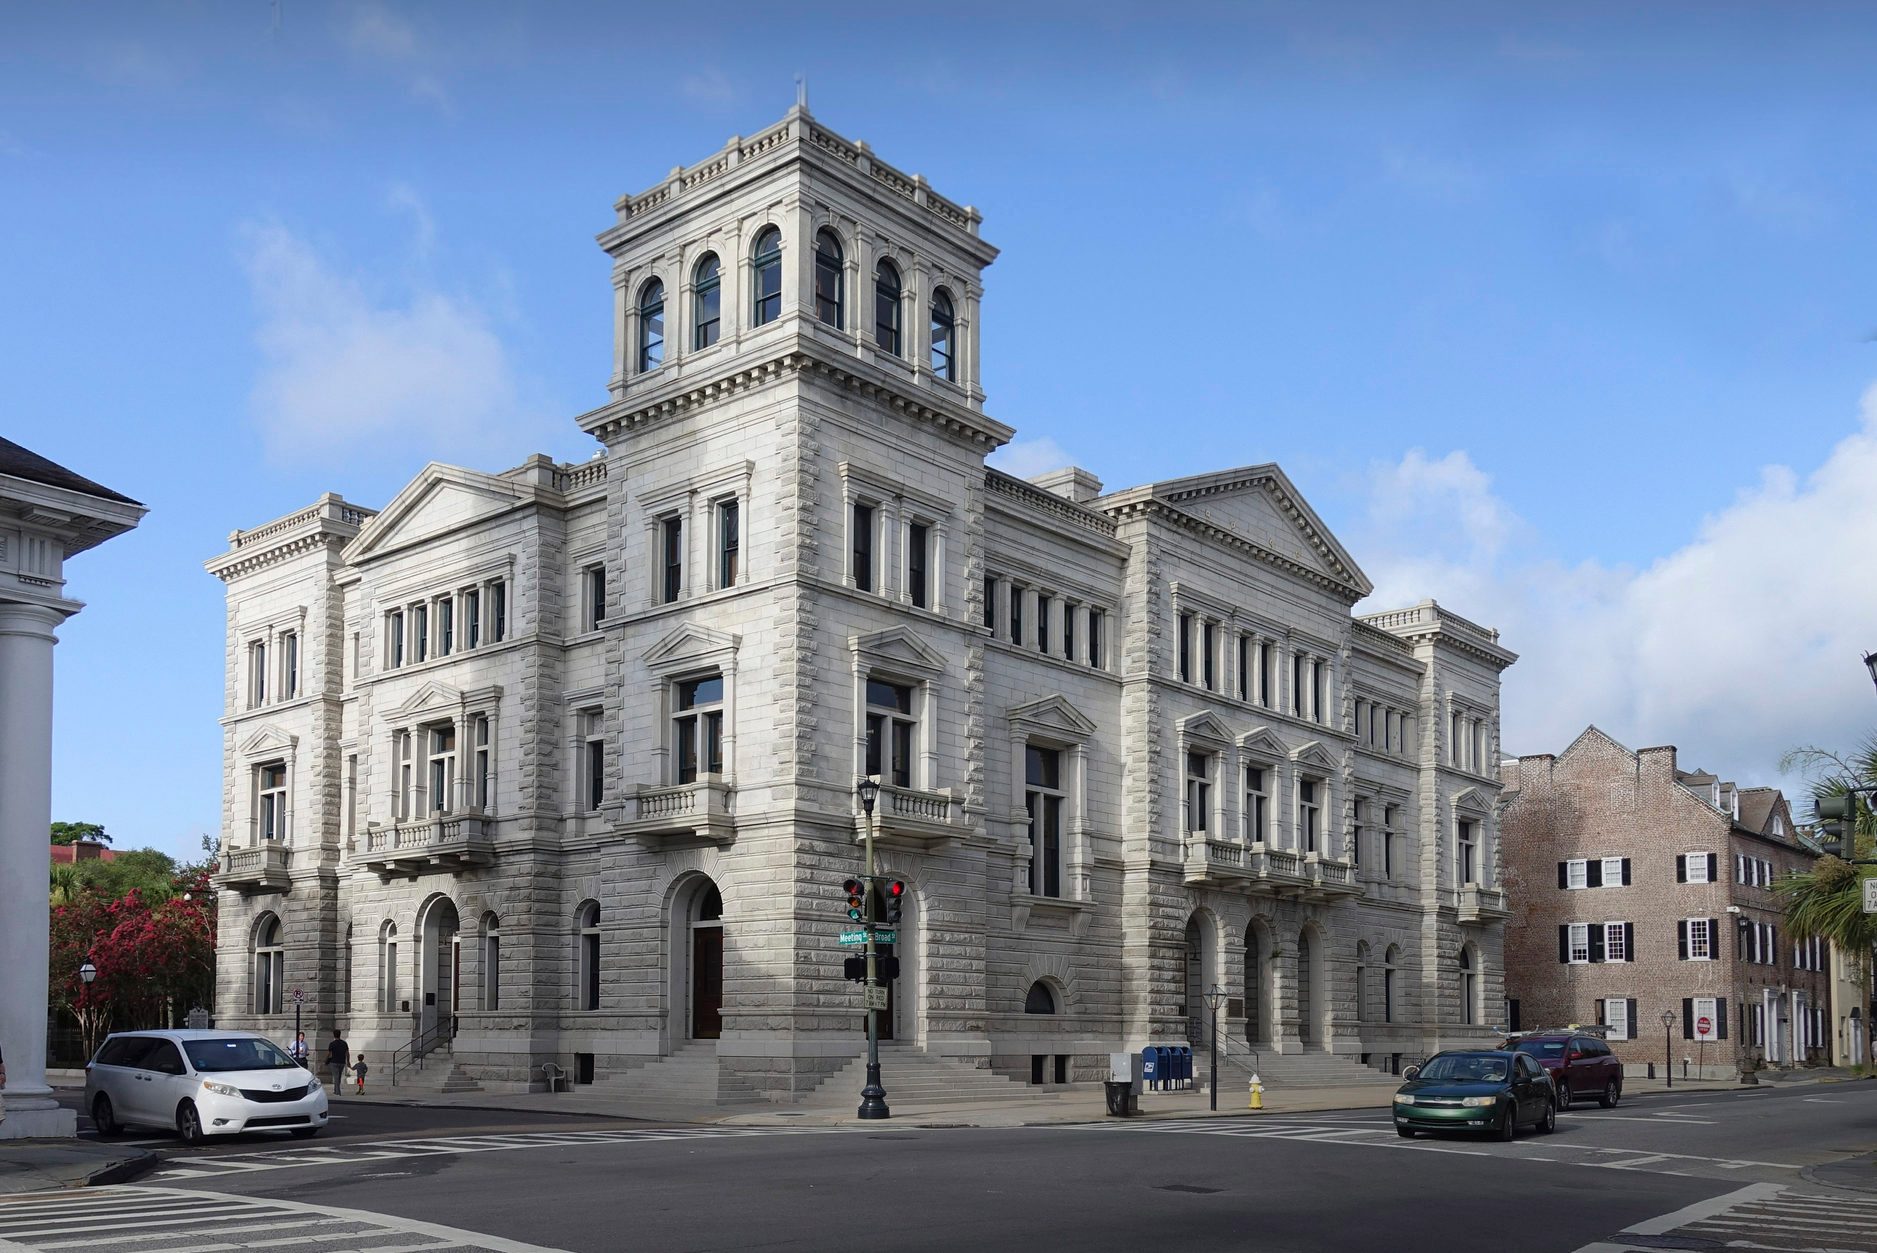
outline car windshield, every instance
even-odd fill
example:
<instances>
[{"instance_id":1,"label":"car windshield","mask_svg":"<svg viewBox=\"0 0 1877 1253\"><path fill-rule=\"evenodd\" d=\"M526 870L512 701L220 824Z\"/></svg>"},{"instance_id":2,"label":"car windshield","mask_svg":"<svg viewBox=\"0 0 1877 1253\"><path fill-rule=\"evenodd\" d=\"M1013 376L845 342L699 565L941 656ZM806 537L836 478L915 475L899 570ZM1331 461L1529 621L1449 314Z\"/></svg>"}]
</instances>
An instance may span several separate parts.
<instances>
[{"instance_id":1,"label":"car windshield","mask_svg":"<svg viewBox=\"0 0 1877 1253\"><path fill-rule=\"evenodd\" d=\"M1418 1079L1465 1082L1504 1082L1508 1072L1506 1057L1490 1055L1462 1055L1439 1055L1429 1061L1417 1075Z\"/></svg>"},{"instance_id":2,"label":"car windshield","mask_svg":"<svg viewBox=\"0 0 1877 1253\"><path fill-rule=\"evenodd\" d=\"M1564 1054L1565 1044L1560 1040L1529 1040L1519 1042L1516 1046L1516 1051L1540 1057L1558 1058Z\"/></svg>"},{"instance_id":3,"label":"car windshield","mask_svg":"<svg viewBox=\"0 0 1877 1253\"><path fill-rule=\"evenodd\" d=\"M228 1037L185 1041L183 1047L193 1068L201 1073L297 1068L297 1063L270 1041L249 1037Z\"/></svg>"}]
</instances>

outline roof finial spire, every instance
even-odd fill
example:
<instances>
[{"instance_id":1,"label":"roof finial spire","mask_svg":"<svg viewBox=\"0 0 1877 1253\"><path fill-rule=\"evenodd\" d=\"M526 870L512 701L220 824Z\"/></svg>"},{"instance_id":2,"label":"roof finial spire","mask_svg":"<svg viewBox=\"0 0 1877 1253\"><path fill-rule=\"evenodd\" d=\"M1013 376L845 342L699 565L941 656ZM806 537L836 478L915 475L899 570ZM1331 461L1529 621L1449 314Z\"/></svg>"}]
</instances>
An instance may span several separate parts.
<instances>
[{"instance_id":1,"label":"roof finial spire","mask_svg":"<svg viewBox=\"0 0 1877 1253\"><path fill-rule=\"evenodd\" d=\"M805 112L808 106L808 98L805 74L797 72L794 76L796 91L796 107Z\"/></svg>"}]
</instances>

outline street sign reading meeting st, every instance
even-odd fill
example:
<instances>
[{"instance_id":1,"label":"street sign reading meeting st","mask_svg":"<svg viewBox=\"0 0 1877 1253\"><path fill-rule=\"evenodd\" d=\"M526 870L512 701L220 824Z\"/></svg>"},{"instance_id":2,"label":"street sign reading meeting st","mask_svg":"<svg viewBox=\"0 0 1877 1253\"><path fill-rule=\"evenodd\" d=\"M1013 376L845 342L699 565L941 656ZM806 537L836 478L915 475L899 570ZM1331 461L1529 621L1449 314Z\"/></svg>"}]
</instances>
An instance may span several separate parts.
<instances>
[{"instance_id":1,"label":"street sign reading meeting st","mask_svg":"<svg viewBox=\"0 0 1877 1253\"><path fill-rule=\"evenodd\" d=\"M1862 912L1869 914L1877 914L1877 878L1865 878L1862 883L1863 895Z\"/></svg>"}]
</instances>

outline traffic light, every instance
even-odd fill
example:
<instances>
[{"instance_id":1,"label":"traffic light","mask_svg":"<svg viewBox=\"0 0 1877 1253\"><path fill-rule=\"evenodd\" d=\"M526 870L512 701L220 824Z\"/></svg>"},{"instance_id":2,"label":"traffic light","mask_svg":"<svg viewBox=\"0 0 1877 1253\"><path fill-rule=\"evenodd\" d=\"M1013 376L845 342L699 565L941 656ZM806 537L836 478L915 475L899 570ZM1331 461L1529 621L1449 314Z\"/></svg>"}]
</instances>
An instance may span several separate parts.
<instances>
[{"instance_id":1,"label":"traffic light","mask_svg":"<svg viewBox=\"0 0 1877 1253\"><path fill-rule=\"evenodd\" d=\"M847 913L849 918L857 923L866 919L867 886L862 880L848 877L843 886L847 899Z\"/></svg>"},{"instance_id":2,"label":"traffic light","mask_svg":"<svg viewBox=\"0 0 1877 1253\"><path fill-rule=\"evenodd\" d=\"M844 958L843 966L845 978L852 981L863 982L866 976L866 960L864 956L852 956Z\"/></svg>"},{"instance_id":3,"label":"traffic light","mask_svg":"<svg viewBox=\"0 0 1877 1253\"><path fill-rule=\"evenodd\" d=\"M889 925L897 925L901 918L901 910L906 884L897 880L889 880L883 886L884 908L884 922Z\"/></svg>"},{"instance_id":4,"label":"traffic light","mask_svg":"<svg viewBox=\"0 0 1877 1253\"><path fill-rule=\"evenodd\" d=\"M881 956L876 959L878 966L878 973L877 978L879 983L889 983L897 979L900 973L900 959L896 956ZM864 977L864 957L863 960L863 979Z\"/></svg>"},{"instance_id":5,"label":"traffic light","mask_svg":"<svg viewBox=\"0 0 1877 1253\"><path fill-rule=\"evenodd\" d=\"M1815 797L1815 837L1827 853L1843 857L1847 855L1851 840L1851 833L1855 817L1855 799L1852 793Z\"/></svg>"}]
</instances>

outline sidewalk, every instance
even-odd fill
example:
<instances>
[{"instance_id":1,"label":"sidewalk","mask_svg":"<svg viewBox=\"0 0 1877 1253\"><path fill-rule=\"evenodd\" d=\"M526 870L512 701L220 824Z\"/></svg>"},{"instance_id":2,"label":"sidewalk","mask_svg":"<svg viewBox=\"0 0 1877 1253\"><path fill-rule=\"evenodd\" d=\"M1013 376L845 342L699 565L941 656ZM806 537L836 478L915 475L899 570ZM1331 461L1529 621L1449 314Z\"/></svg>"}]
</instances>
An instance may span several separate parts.
<instances>
[{"instance_id":1,"label":"sidewalk","mask_svg":"<svg viewBox=\"0 0 1877 1253\"><path fill-rule=\"evenodd\" d=\"M122 1182L135 1177L156 1163L157 1157L138 1148L75 1140L22 1140L0 1141L0 1196Z\"/></svg>"}]
</instances>

